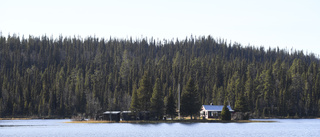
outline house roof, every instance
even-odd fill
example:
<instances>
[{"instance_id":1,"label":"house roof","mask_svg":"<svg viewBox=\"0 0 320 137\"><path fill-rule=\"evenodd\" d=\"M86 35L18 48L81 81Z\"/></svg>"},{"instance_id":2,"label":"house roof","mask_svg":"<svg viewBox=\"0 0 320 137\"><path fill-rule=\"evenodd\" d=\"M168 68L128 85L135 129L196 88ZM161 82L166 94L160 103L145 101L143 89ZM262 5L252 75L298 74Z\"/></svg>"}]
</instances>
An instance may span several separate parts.
<instances>
[{"instance_id":1,"label":"house roof","mask_svg":"<svg viewBox=\"0 0 320 137\"><path fill-rule=\"evenodd\" d=\"M118 114L122 111L107 111L102 114Z\"/></svg>"},{"instance_id":2,"label":"house roof","mask_svg":"<svg viewBox=\"0 0 320 137\"><path fill-rule=\"evenodd\" d=\"M133 113L130 111L122 111L122 113Z\"/></svg>"},{"instance_id":3,"label":"house roof","mask_svg":"<svg viewBox=\"0 0 320 137\"><path fill-rule=\"evenodd\" d=\"M203 108L208 111L222 111L223 107L223 105L203 105ZM229 110L229 111L233 111L230 106L227 106Z\"/></svg>"}]
</instances>

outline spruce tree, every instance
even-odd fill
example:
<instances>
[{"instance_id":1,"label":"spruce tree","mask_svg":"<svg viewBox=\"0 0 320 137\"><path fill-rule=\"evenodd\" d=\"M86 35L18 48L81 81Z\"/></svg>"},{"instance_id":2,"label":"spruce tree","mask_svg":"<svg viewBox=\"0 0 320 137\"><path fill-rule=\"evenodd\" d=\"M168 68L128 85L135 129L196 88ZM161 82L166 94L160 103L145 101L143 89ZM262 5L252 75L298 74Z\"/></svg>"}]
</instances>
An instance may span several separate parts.
<instances>
[{"instance_id":1,"label":"spruce tree","mask_svg":"<svg viewBox=\"0 0 320 137\"><path fill-rule=\"evenodd\" d=\"M226 120L227 121L231 120L231 114L225 102L224 105L224 106L221 113L221 120Z\"/></svg>"},{"instance_id":2,"label":"spruce tree","mask_svg":"<svg viewBox=\"0 0 320 137\"><path fill-rule=\"evenodd\" d=\"M241 95L239 99L235 102L235 106L234 110L240 112L247 112L248 110L248 105L243 95Z\"/></svg>"},{"instance_id":3,"label":"spruce tree","mask_svg":"<svg viewBox=\"0 0 320 137\"><path fill-rule=\"evenodd\" d=\"M130 110L134 112L134 113L138 111L139 109L139 102L136 88L134 85L131 99Z\"/></svg>"},{"instance_id":4,"label":"spruce tree","mask_svg":"<svg viewBox=\"0 0 320 137\"><path fill-rule=\"evenodd\" d=\"M156 82L154 86L152 96L150 100L151 104L150 109L154 116L159 119L160 118L163 116L164 108L163 94L160 87L160 79L158 78L157 77Z\"/></svg>"},{"instance_id":5,"label":"spruce tree","mask_svg":"<svg viewBox=\"0 0 320 137\"><path fill-rule=\"evenodd\" d=\"M139 103L139 110L142 111L147 111L149 109L150 105L150 96L152 91L152 87L150 81L149 75L148 72L145 72L142 79L140 80L139 85L139 89L137 90Z\"/></svg>"},{"instance_id":6,"label":"spruce tree","mask_svg":"<svg viewBox=\"0 0 320 137\"><path fill-rule=\"evenodd\" d=\"M169 91L169 96L167 100L166 113L168 116L169 114L172 119L173 119L175 115L176 116L177 115L175 103L173 95L171 89Z\"/></svg>"},{"instance_id":7,"label":"spruce tree","mask_svg":"<svg viewBox=\"0 0 320 137\"><path fill-rule=\"evenodd\" d=\"M186 87L182 94L181 101L181 109L180 111L182 115L189 116L189 114L191 119L193 118L191 117L195 114L199 113L200 109L201 109L201 105L198 92L195 84L194 80L190 77Z\"/></svg>"}]
</instances>

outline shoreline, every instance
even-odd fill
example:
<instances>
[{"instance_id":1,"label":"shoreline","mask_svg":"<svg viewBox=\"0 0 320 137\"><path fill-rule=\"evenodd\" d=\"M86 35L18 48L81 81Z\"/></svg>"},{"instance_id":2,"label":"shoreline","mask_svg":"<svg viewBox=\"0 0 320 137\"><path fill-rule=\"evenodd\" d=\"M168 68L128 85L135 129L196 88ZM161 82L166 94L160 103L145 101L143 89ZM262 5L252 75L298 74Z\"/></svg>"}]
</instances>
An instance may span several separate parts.
<instances>
[{"instance_id":1,"label":"shoreline","mask_svg":"<svg viewBox=\"0 0 320 137\"><path fill-rule=\"evenodd\" d=\"M147 121L143 120L139 121L138 120L126 121L115 121L97 120L90 120L76 121L78 120L73 121L74 120L70 119L71 121L65 122L63 123L139 123L151 123L149 124L158 123L257 123L262 122L266 123L271 122L277 122L272 120L273 119L320 119L320 117L318 118L254 118L251 120L233 120L229 121L215 120L177 120L161 120L157 121L149 120L151 121L145 120ZM68 119L70 118L0 118L0 122L2 120L31 120L44 119L42 120L49 119ZM257 120L257 119L261 119L262 120Z\"/></svg>"},{"instance_id":2,"label":"shoreline","mask_svg":"<svg viewBox=\"0 0 320 137\"><path fill-rule=\"evenodd\" d=\"M34 118L32 118L0 118L0 120L30 120Z\"/></svg>"},{"instance_id":3,"label":"shoreline","mask_svg":"<svg viewBox=\"0 0 320 137\"><path fill-rule=\"evenodd\" d=\"M264 121L254 120L233 120L229 121L215 120L168 120L150 121L100 121L88 120L86 121L74 121L64 122L67 123L124 123L141 124L151 124L168 123L266 123L277 122L275 121L268 121L262 120Z\"/></svg>"},{"instance_id":4,"label":"shoreline","mask_svg":"<svg viewBox=\"0 0 320 137\"><path fill-rule=\"evenodd\" d=\"M39 120L43 119L41 120L50 119L71 119L69 118L45 118L37 117L23 118L15 117L17 118L11 117L13 118L1 118L0 116L0 121L3 120Z\"/></svg>"}]
</instances>

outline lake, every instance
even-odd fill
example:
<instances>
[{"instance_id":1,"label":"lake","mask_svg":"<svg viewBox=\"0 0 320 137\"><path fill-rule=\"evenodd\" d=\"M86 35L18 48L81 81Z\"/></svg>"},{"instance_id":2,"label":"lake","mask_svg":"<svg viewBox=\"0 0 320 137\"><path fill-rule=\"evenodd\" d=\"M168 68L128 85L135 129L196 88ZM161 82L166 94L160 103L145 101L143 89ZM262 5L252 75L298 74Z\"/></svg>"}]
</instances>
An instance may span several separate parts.
<instances>
[{"instance_id":1,"label":"lake","mask_svg":"<svg viewBox=\"0 0 320 137\"><path fill-rule=\"evenodd\" d=\"M274 136L293 137L291 136L303 137L320 136L320 119L267 119L278 122L264 123L192 123L188 124L184 123L171 123L149 124L112 123L63 123L71 120L0 120L0 136L19 136L34 137L38 136L40 137L50 136L82 137L96 137L122 137L126 136L133 137L186 137L193 136L209 137L214 136L221 137L225 136L230 137L238 136L253 137L267 137Z\"/></svg>"}]
</instances>

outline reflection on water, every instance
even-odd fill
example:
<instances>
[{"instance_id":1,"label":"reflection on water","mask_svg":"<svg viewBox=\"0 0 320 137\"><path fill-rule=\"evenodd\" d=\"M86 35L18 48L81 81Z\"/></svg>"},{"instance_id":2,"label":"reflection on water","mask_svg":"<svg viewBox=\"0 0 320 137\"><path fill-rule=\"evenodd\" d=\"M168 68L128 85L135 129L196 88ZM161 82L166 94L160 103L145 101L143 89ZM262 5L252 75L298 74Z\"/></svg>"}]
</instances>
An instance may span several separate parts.
<instances>
[{"instance_id":1,"label":"reflection on water","mask_svg":"<svg viewBox=\"0 0 320 137\"><path fill-rule=\"evenodd\" d=\"M0 136L66 136L71 137L94 136L116 136L123 137L121 136L139 137L162 136L166 137L170 136L175 137L198 136L243 136L250 137L263 136L267 137L272 136L301 136L303 137L318 136L320 132L320 119L301 119L297 120L285 119L272 119L272 121L279 121L272 123L196 123L169 123L147 124L114 123L63 123L71 120L4 120L0 121Z\"/></svg>"}]
</instances>

